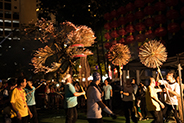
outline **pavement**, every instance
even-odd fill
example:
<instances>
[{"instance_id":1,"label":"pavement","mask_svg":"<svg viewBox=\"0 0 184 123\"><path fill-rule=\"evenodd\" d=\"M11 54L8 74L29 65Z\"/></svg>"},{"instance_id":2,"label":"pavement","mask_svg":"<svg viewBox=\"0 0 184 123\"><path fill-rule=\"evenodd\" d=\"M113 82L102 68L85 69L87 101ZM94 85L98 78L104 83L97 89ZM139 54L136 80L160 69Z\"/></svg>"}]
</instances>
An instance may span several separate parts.
<instances>
[{"instance_id":1,"label":"pavement","mask_svg":"<svg viewBox=\"0 0 184 123\"><path fill-rule=\"evenodd\" d=\"M58 109L60 110L54 109L38 109L37 111L38 113L39 123L64 123L65 121L65 113L64 109ZM117 119L113 119L110 117L103 117L103 119L104 123L125 123L125 118L124 116L120 114L121 115L117 115ZM78 110L78 119L76 123L88 123L86 116L86 111L82 110ZM150 116L148 120L137 121L139 122L137 123L151 123L152 119L153 120ZM175 121L171 118L169 122L167 123L175 123ZM2 121L2 116L0 113L0 123L4 123ZM30 123L33 123L31 120ZM131 123L133 123L132 120Z\"/></svg>"},{"instance_id":2,"label":"pavement","mask_svg":"<svg viewBox=\"0 0 184 123\"><path fill-rule=\"evenodd\" d=\"M42 110L38 111L39 117L39 119L40 123L64 123L65 121L65 114L63 109L57 110L51 110L47 109L46 111ZM115 119L115 120L110 117L103 117L103 119L104 123L125 123L125 117L121 115L117 115L117 119ZM86 112L84 111L78 110L78 119L76 123L88 123L86 116ZM147 120L138 121L138 123L151 123L153 119L151 118L153 117L149 117L149 119ZM174 119L170 118L170 121L167 123L175 123ZM133 123L132 120L131 123Z\"/></svg>"}]
</instances>

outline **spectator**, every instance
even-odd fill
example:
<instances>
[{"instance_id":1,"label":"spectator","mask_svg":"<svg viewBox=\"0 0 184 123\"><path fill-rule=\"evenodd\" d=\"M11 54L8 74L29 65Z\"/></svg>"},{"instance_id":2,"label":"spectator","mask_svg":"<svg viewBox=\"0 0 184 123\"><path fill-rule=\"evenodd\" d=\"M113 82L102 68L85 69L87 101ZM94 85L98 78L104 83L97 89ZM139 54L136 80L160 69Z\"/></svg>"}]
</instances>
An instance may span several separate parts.
<instances>
[{"instance_id":1,"label":"spectator","mask_svg":"<svg viewBox=\"0 0 184 123\"><path fill-rule=\"evenodd\" d=\"M31 119L32 117L32 113L30 111L28 105L27 107L26 98L26 94L24 90L24 87L25 89L27 82L26 84L26 79L23 77L19 77L17 81L17 88L14 89L12 93L10 102L14 111L16 112L17 116L17 123L27 123L28 121L28 116L29 114Z\"/></svg>"},{"instance_id":2,"label":"spectator","mask_svg":"<svg viewBox=\"0 0 184 123\"><path fill-rule=\"evenodd\" d=\"M131 81L134 92L133 90L133 96L132 94L133 98L133 107L135 111L135 116L138 117L136 105L137 104L136 100L136 96L138 88L138 85L136 83L135 78L132 78Z\"/></svg>"},{"instance_id":3,"label":"spectator","mask_svg":"<svg viewBox=\"0 0 184 123\"><path fill-rule=\"evenodd\" d=\"M36 108L35 93L35 87L33 85L32 81L27 81L27 85L25 89L26 92L27 104L29 108L33 115L33 119L34 123L38 123L37 112Z\"/></svg>"},{"instance_id":4,"label":"spectator","mask_svg":"<svg viewBox=\"0 0 184 123\"><path fill-rule=\"evenodd\" d=\"M137 91L139 98L140 96L141 102L140 106L141 108L141 112L143 116L144 121L145 120L149 120L148 115L147 117L148 113L146 106L145 94L147 89L147 87L141 82L138 88L138 93Z\"/></svg>"},{"instance_id":5,"label":"spectator","mask_svg":"<svg viewBox=\"0 0 184 123\"><path fill-rule=\"evenodd\" d=\"M3 94L3 101L2 99L3 103L3 107L4 107L2 111L3 117L3 119L4 123L10 123L15 122L16 117L15 119L16 114L17 113L13 112L10 102L11 95L13 90L17 85L16 83L16 79L14 78L10 78L8 81L8 86L4 89Z\"/></svg>"},{"instance_id":6,"label":"spectator","mask_svg":"<svg viewBox=\"0 0 184 123\"><path fill-rule=\"evenodd\" d=\"M137 120L135 116L135 110L131 110L133 109L133 94L134 90L132 86L131 82L128 78L126 82L127 83L125 83L123 91L120 91L120 93L124 95L123 99L121 100L123 100L123 104L125 113L126 123L130 123L130 119L129 115L131 112L131 118L134 123L137 123Z\"/></svg>"},{"instance_id":7,"label":"spectator","mask_svg":"<svg viewBox=\"0 0 184 123\"><path fill-rule=\"evenodd\" d=\"M143 118L141 111L141 106L140 108L141 100L138 96L137 98L137 112L139 116L139 118L140 122Z\"/></svg>"},{"instance_id":8,"label":"spectator","mask_svg":"<svg viewBox=\"0 0 184 123\"><path fill-rule=\"evenodd\" d=\"M112 98L113 94L112 87L113 86L109 85L109 81L108 80L110 79L106 79L104 82L105 85L103 87L104 99L105 105L111 109L112 111Z\"/></svg>"}]
</instances>

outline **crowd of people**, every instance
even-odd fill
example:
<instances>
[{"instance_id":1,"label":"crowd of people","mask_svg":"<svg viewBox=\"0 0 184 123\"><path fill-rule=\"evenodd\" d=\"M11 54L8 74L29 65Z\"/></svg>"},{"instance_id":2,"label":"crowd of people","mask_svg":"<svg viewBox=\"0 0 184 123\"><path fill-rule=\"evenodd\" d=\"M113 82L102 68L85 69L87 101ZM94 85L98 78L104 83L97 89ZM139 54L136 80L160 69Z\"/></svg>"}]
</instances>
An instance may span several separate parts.
<instances>
[{"instance_id":1,"label":"crowd of people","mask_svg":"<svg viewBox=\"0 0 184 123\"><path fill-rule=\"evenodd\" d=\"M42 80L34 82L32 80L28 80L23 76L16 78L11 78L9 79L1 85L0 96L1 107L3 118L4 123L26 123L30 122L37 123L39 122L38 117L37 108L40 102L44 109L58 109L62 108L65 109L66 123L76 123L78 116L78 111L82 107L87 109L86 115L89 123L103 123L103 116L111 117L116 120L117 116L113 108L114 92L114 88L111 84L110 79L106 79L102 85L101 80L101 75L96 72L93 75L93 80L89 85L87 89L82 89L78 81L73 82L71 74L67 74L64 79L66 81L63 83L53 82L49 80ZM128 79L124 82L122 87L119 87L119 92L121 100L121 104L123 108L124 115L126 119L126 123L130 123L131 119L135 123L136 123L140 120L148 120L151 114L153 119L152 123L159 123L168 122L171 111L177 123L182 123L183 119L183 114L181 108L182 103L181 102L179 79L174 79L174 72L170 71L166 76L166 80L161 80L150 77L149 85L146 86L143 82L136 84L136 78ZM83 97L87 97L86 100L88 101L80 101L86 99Z\"/></svg>"}]
</instances>

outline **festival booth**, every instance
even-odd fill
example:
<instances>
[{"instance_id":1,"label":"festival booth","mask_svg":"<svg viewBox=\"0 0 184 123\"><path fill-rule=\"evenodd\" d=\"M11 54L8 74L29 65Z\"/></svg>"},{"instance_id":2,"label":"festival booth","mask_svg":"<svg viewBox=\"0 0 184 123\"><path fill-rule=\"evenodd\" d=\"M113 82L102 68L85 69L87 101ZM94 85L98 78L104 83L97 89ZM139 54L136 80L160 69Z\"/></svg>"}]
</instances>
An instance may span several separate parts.
<instances>
[{"instance_id":1,"label":"festival booth","mask_svg":"<svg viewBox=\"0 0 184 123\"><path fill-rule=\"evenodd\" d=\"M124 75L123 74L123 78L126 82L126 73L130 73L132 72L136 73L137 84L139 84L142 79L147 79L151 76L144 76L147 74L143 75L143 73L147 73L144 71L151 71L152 73L152 75L155 79L156 77L156 71L157 71L156 69L152 69L145 66L140 62L140 59L136 59L130 62L124 67L123 71ZM182 67L183 65L184 67L184 52L180 53L175 55L176 56L168 57L166 61L166 63L165 61L161 67L161 70L165 70L165 71L169 70L174 69L176 73L179 73L176 75L179 75L180 87L180 95L182 95L181 97L183 97L182 81L182 76L184 76L184 74L182 71L181 73ZM182 105L181 106L182 108L182 112L184 112L184 106ZM182 104L183 104L183 98L180 99L181 103ZM167 74L163 72L162 74ZM183 114L184 116L184 113Z\"/></svg>"},{"instance_id":2,"label":"festival booth","mask_svg":"<svg viewBox=\"0 0 184 123\"><path fill-rule=\"evenodd\" d=\"M124 65L123 73L126 75L123 75L123 79L125 80L127 76L128 70L131 78L131 75L135 75L133 76L136 77L137 81L137 84L139 84L142 78L143 79L148 79L149 77L150 76L146 76L142 74L146 72L144 71L150 71L152 70L152 76L155 77L156 75L156 73L157 69L153 69L149 68L145 66L141 63L139 58L136 59L131 61L125 66ZM184 66L184 52L177 54L176 56L168 57L166 61L166 63L165 61L161 67L161 70L168 71L166 70L174 69L175 71L178 70L178 65L183 66Z\"/></svg>"}]
</instances>

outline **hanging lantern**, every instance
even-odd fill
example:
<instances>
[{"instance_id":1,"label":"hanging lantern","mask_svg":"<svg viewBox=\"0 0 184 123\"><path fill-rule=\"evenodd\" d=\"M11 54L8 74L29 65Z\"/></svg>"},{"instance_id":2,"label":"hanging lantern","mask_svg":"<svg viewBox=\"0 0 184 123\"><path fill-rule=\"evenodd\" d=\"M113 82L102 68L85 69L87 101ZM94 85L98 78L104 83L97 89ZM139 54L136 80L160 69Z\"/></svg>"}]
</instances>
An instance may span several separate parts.
<instances>
[{"instance_id":1,"label":"hanging lantern","mask_svg":"<svg viewBox=\"0 0 184 123\"><path fill-rule=\"evenodd\" d=\"M179 31L180 29L180 25L176 23L172 22L174 23L170 23L168 26L168 31L171 33L175 33Z\"/></svg>"},{"instance_id":2,"label":"hanging lantern","mask_svg":"<svg viewBox=\"0 0 184 123\"><path fill-rule=\"evenodd\" d=\"M155 8L152 6L148 6L144 8L144 13L147 15L153 15L155 11Z\"/></svg>"},{"instance_id":3,"label":"hanging lantern","mask_svg":"<svg viewBox=\"0 0 184 123\"><path fill-rule=\"evenodd\" d=\"M166 35L167 34L167 30L163 27L158 27L155 31L155 35L159 37L162 37Z\"/></svg>"},{"instance_id":4,"label":"hanging lantern","mask_svg":"<svg viewBox=\"0 0 184 123\"><path fill-rule=\"evenodd\" d=\"M141 23L137 23L135 26L135 29L138 31L142 31L146 29L144 28L146 28L144 24L140 22Z\"/></svg>"},{"instance_id":5,"label":"hanging lantern","mask_svg":"<svg viewBox=\"0 0 184 123\"><path fill-rule=\"evenodd\" d=\"M146 38L144 34L138 34L137 36L136 34L135 40L138 42L143 42L147 39Z\"/></svg>"},{"instance_id":6,"label":"hanging lantern","mask_svg":"<svg viewBox=\"0 0 184 123\"><path fill-rule=\"evenodd\" d=\"M113 20L110 24L111 27L113 28L117 28L118 26L117 20Z\"/></svg>"},{"instance_id":7,"label":"hanging lantern","mask_svg":"<svg viewBox=\"0 0 184 123\"><path fill-rule=\"evenodd\" d=\"M126 42L124 38L121 38L118 42L118 43L125 44L126 44Z\"/></svg>"},{"instance_id":8,"label":"hanging lantern","mask_svg":"<svg viewBox=\"0 0 184 123\"><path fill-rule=\"evenodd\" d=\"M117 13L116 10L113 10L110 14L112 18L116 18L117 17Z\"/></svg>"},{"instance_id":9,"label":"hanging lantern","mask_svg":"<svg viewBox=\"0 0 184 123\"><path fill-rule=\"evenodd\" d=\"M143 0L147 3L151 3L155 0Z\"/></svg>"},{"instance_id":10,"label":"hanging lantern","mask_svg":"<svg viewBox=\"0 0 184 123\"><path fill-rule=\"evenodd\" d=\"M174 19L178 18L179 14L178 11L177 11L173 9L172 9L168 11L166 15L167 18L171 20Z\"/></svg>"},{"instance_id":11,"label":"hanging lantern","mask_svg":"<svg viewBox=\"0 0 184 123\"><path fill-rule=\"evenodd\" d=\"M111 46L111 43L110 42L106 42L105 44L105 48L109 50Z\"/></svg>"},{"instance_id":12,"label":"hanging lantern","mask_svg":"<svg viewBox=\"0 0 184 123\"><path fill-rule=\"evenodd\" d=\"M113 31L112 31L110 35L114 38L120 37L119 36L116 30L115 30Z\"/></svg>"},{"instance_id":13,"label":"hanging lantern","mask_svg":"<svg viewBox=\"0 0 184 123\"><path fill-rule=\"evenodd\" d=\"M118 34L121 35L126 35L127 33L124 28L122 28L118 30Z\"/></svg>"},{"instance_id":14,"label":"hanging lantern","mask_svg":"<svg viewBox=\"0 0 184 123\"><path fill-rule=\"evenodd\" d=\"M84 44L74 44L69 47L84 47Z\"/></svg>"},{"instance_id":15,"label":"hanging lantern","mask_svg":"<svg viewBox=\"0 0 184 123\"><path fill-rule=\"evenodd\" d=\"M119 8L118 7L117 14L120 15L126 14L126 8L122 6Z\"/></svg>"},{"instance_id":16,"label":"hanging lantern","mask_svg":"<svg viewBox=\"0 0 184 123\"><path fill-rule=\"evenodd\" d=\"M126 39L126 43L130 43L134 41L134 36L133 35L129 35Z\"/></svg>"},{"instance_id":17,"label":"hanging lantern","mask_svg":"<svg viewBox=\"0 0 184 123\"><path fill-rule=\"evenodd\" d=\"M78 55L73 55L73 58L80 57L87 57L87 55L83 54L76 54Z\"/></svg>"},{"instance_id":18,"label":"hanging lantern","mask_svg":"<svg viewBox=\"0 0 184 123\"><path fill-rule=\"evenodd\" d=\"M181 24L182 29L184 30L184 20Z\"/></svg>"},{"instance_id":19,"label":"hanging lantern","mask_svg":"<svg viewBox=\"0 0 184 123\"><path fill-rule=\"evenodd\" d=\"M159 16L158 14L155 18L155 22L158 24L164 24L166 21L166 17L164 15L160 14Z\"/></svg>"},{"instance_id":20,"label":"hanging lantern","mask_svg":"<svg viewBox=\"0 0 184 123\"><path fill-rule=\"evenodd\" d=\"M145 21L145 25L148 27L153 27L155 23L154 24L154 19L152 18L147 18Z\"/></svg>"},{"instance_id":21,"label":"hanging lantern","mask_svg":"<svg viewBox=\"0 0 184 123\"><path fill-rule=\"evenodd\" d=\"M111 44L112 46L117 44L117 41L115 40L111 42Z\"/></svg>"},{"instance_id":22,"label":"hanging lantern","mask_svg":"<svg viewBox=\"0 0 184 123\"><path fill-rule=\"evenodd\" d=\"M111 20L112 19L110 15L110 13L106 13L105 15L104 13L104 19L107 20Z\"/></svg>"},{"instance_id":23,"label":"hanging lantern","mask_svg":"<svg viewBox=\"0 0 184 123\"><path fill-rule=\"evenodd\" d=\"M145 4L143 0L135 0L134 4L137 8L141 8L144 7L144 3Z\"/></svg>"},{"instance_id":24,"label":"hanging lantern","mask_svg":"<svg viewBox=\"0 0 184 123\"><path fill-rule=\"evenodd\" d=\"M104 26L104 27L106 30L110 30L111 28L110 23L106 23Z\"/></svg>"},{"instance_id":25,"label":"hanging lantern","mask_svg":"<svg viewBox=\"0 0 184 123\"><path fill-rule=\"evenodd\" d=\"M155 37L155 34L151 31L153 30L147 30L145 33L145 38L152 39L156 38Z\"/></svg>"},{"instance_id":26,"label":"hanging lantern","mask_svg":"<svg viewBox=\"0 0 184 123\"><path fill-rule=\"evenodd\" d=\"M126 10L129 11L133 11L135 8L133 3L129 2L126 6Z\"/></svg>"},{"instance_id":27,"label":"hanging lantern","mask_svg":"<svg viewBox=\"0 0 184 123\"><path fill-rule=\"evenodd\" d=\"M130 24L128 25L127 25L125 29L127 33L128 32L131 33L135 31L133 26L134 25Z\"/></svg>"},{"instance_id":28,"label":"hanging lantern","mask_svg":"<svg viewBox=\"0 0 184 123\"><path fill-rule=\"evenodd\" d=\"M110 32L108 32L104 34L105 39L110 40L111 38L110 34L108 33Z\"/></svg>"},{"instance_id":29,"label":"hanging lantern","mask_svg":"<svg viewBox=\"0 0 184 123\"><path fill-rule=\"evenodd\" d=\"M125 25L127 21L126 20L124 17L120 17L118 20L118 25Z\"/></svg>"},{"instance_id":30,"label":"hanging lantern","mask_svg":"<svg viewBox=\"0 0 184 123\"><path fill-rule=\"evenodd\" d=\"M155 3L155 7L153 7L157 10L155 11L164 11L166 8L166 4L165 3L160 1L160 2Z\"/></svg>"},{"instance_id":31,"label":"hanging lantern","mask_svg":"<svg viewBox=\"0 0 184 123\"><path fill-rule=\"evenodd\" d=\"M141 11L137 11L135 14L135 18L138 19L143 19L144 15L145 14Z\"/></svg>"},{"instance_id":32,"label":"hanging lantern","mask_svg":"<svg viewBox=\"0 0 184 123\"><path fill-rule=\"evenodd\" d=\"M167 6L176 6L178 4L178 0L166 0L165 2Z\"/></svg>"},{"instance_id":33,"label":"hanging lantern","mask_svg":"<svg viewBox=\"0 0 184 123\"><path fill-rule=\"evenodd\" d=\"M134 14L130 13L126 15L126 20L129 22L133 22L134 20Z\"/></svg>"},{"instance_id":34,"label":"hanging lantern","mask_svg":"<svg viewBox=\"0 0 184 123\"><path fill-rule=\"evenodd\" d=\"M182 7L180 11L181 15L184 16L184 7Z\"/></svg>"}]
</instances>

